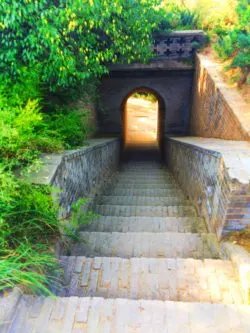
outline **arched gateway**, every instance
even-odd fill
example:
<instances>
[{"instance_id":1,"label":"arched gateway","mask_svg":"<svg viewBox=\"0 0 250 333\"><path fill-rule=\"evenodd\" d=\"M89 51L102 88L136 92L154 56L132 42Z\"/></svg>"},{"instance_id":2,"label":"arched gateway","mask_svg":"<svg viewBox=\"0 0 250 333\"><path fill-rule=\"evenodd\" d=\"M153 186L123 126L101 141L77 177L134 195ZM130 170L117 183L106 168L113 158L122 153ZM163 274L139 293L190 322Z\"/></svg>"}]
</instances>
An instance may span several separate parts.
<instances>
[{"instance_id":1,"label":"arched gateway","mask_svg":"<svg viewBox=\"0 0 250 333\"><path fill-rule=\"evenodd\" d=\"M124 110L125 104L129 96L135 92L143 89L153 93L159 101L159 137L170 134L187 134L189 118L191 111L194 65L193 57L195 53L193 46L193 42L204 42L204 36L202 32L180 32L155 38L154 50L156 53L156 58L149 64L114 65L110 67L110 71L109 75L103 78L100 86L101 104L102 108L98 110L97 115L98 130L100 134L120 135L124 137L125 120L124 115Z\"/></svg>"},{"instance_id":2,"label":"arched gateway","mask_svg":"<svg viewBox=\"0 0 250 333\"><path fill-rule=\"evenodd\" d=\"M140 87L130 92L124 99L121 105L122 131L123 142L126 144L154 144L160 141L160 140L164 134L164 129L161 124L164 124L165 112L165 104L163 98L155 91L147 87Z\"/></svg>"}]
</instances>

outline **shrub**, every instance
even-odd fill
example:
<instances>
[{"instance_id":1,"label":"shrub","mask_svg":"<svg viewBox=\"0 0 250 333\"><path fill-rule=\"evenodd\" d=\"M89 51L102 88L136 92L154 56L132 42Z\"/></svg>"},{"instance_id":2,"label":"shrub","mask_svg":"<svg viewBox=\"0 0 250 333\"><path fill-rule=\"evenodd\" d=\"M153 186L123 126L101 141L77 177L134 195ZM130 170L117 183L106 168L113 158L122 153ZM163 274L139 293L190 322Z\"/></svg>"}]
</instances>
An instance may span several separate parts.
<instances>
[{"instance_id":1,"label":"shrub","mask_svg":"<svg viewBox=\"0 0 250 333\"><path fill-rule=\"evenodd\" d=\"M34 292L44 292L50 294L49 287L58 269L57 261L54 256L52 251L49 250L50 245L59 237L59 223L57 219L57 210L50 195L50 189L42 187L31 185L16 179L12 172L6 170L4 166L0 164L0 291L7 288L19 285Z\"/></svg>"},{"instance_id":2,"label":"shrub","mask_svg":"<svg viewBox=\"0 0 250 333\"><path fill-rule=\"evenodd\" d=\"M174 30L193 30L197 28L198 24L199 18L196 12L190 10L185 6L181 3L171 0L173 1L166 1L162 7L160 11L160 22L157 27L156 32L168 32Z\"/></svg>"},{"instance_id":3,"label":"shrub","mask_svg":"<svg viewBox=\"0 0 250 333\"><path fill-rule=\"evenodd\" d=\"M240 68L242 73L241 77L239 79L239 84L245 83L247 81L250 70L250 27L249 23L250 19L250 4L248 0L240 0L236 9L237 17L237 23L234 24L226 29L215 29L218 36L218 44L215 45L215 49L220 57L224 60L231 59L230 68Z\"/></svg>"},{"instance_id":4,"label":"shrub","mask_svg":"<svg viewBox=\"0 0 250 333\"><path fill-rule=\"evenodd\" d=\"M156 15L155 5L159 4L160 0L146 0L142 1L126 0L102 0L84 1L80 0L64 1L57 1L41 0L37 2L27 0L0 2L0 70L3 70L13 77L19 76L19 69L20 65L31 68L39 63L41 71L41 80L49 85L50 89L54 91L58 88L77 87L91 78L98 77L107 72L106 64L119 62L146 61L151 55L151 36L153 28L157 25L158 15Z\"/></svg>"},{"instance_id":5,"label":"shrub","mask_svg":"<svg viewBox=\"0 0 250 333\"><path fill-rule=\"evenodd\" d=\"M0 85L0 125L1 129L0 136L0 156L12 167L30 163L39 155L40 151L53 151L63 149L62 141L54 139L52 135L47 131L47 127L43 120L43 116L41 112L41 107L39 103L39 99L32 99L23 100L15 91L16 85L10 86L5 88ZM6 97L6 91L12 91L11 95Z\"/></svg>"},{"instance_id":6,"label":"shrub","mask_svg":"<svg viewBox=\"0 0 250 333\"><path fill-rule=\"evenodd\" d=\"M80 211L81 206L86 203L86 200L79 200L73 207L72 212L72 216L68 222L58 220L57 216L58 208L53 201L51 194L52 189L49 187L29 184L16 178L11 171L7 171L3 165L0 165L0 292L7 288L11 288L18 285L25 289L35 293L51 294L51 286L58 283L57 278L60 272L59 265L52 249L54 244L58 241L61 241L61 235L65 235L72 240L78 241L77 230L82 224L87 224L96 216L91 212Z\"/></svg>"},{"instance_id":7,"label":"shrub","mask_svg":"<svg viewBox=\"0 0 250 333\"><path fill-rule=\"evenodd\" d=\"M45 118L47 122L49 130L53 131L58 138L64 142L64 146L67 148L77 147L78 146L83 145L84 141L88 138L91 132L91 128L89 119L90 117L90 111L87 109L74 109L67 107L57 107L55 112L51 112L50 115Z\"/></svg>"}]
</instances>

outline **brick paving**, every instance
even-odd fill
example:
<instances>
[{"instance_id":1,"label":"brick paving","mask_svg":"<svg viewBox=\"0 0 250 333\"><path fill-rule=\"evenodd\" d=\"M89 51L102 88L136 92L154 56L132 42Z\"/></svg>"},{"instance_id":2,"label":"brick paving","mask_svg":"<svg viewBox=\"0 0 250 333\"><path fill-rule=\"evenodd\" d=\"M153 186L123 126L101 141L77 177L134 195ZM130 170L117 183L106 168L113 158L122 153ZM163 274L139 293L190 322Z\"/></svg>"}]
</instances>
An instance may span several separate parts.
<instances>
[{"instance_id":1,"label":"brick paving","mask_svg":"<svg viewBox=\"0 0 250 333\"><path fill-rule=\"evenodd\" d=\"M70 256L59 257L64 272L62 285L57 289L57 297L46 297L22 296L11 323L0 326L0 332L17 333L35 332L50 333L157 333L250 333L250 307L244 304L238 277L231 261L221 260L219 247L215 235L208 233L203 218L197 216L195 209L185 197L169 172L155 162L130 162L122 168L112 184L96 200L94 210L99 214L90 225L80 231L80 242L74 245Z\"/></svg>"}]
</instances>

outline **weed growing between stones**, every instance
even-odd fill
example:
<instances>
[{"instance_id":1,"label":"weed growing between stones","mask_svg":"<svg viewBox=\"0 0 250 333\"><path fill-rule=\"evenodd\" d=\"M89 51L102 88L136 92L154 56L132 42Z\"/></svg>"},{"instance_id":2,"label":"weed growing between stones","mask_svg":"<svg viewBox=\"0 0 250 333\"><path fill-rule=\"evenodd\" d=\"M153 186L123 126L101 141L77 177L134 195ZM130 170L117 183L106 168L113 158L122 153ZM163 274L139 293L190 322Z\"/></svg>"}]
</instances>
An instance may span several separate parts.
<instances>
[{"instance_id":1,"label":"weed growing between stones","mask_svg":"<svg viewBox=\"0 0 250 333\"><path fill-rule=\"evenodd\" d=\"M66 237L69 241L68 243L68 247L70 246L69 242L73 241L76 242L80 241L80 237L79 232L80 227L84 225L87 225L96 218L99 216L95 213L85 208L88 202L88 198L81 198L73 205L72 205L70 218L68 222L65 223L62 227L62 235Z\"/></svg>"}]
</instances>

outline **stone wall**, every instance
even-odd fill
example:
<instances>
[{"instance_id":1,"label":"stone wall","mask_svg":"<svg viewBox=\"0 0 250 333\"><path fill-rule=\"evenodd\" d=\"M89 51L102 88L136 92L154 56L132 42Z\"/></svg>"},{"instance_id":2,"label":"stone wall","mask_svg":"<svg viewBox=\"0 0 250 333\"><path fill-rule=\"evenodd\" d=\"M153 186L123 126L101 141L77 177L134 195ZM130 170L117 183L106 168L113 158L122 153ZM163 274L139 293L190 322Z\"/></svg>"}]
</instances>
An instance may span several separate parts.
<instances>
[{"instance_id":1,"label":"stone wall","mask_svg":"<svg viewBox=\"0 0 250 333\"><path fill-rule=\"evenodd\" d=\"M243 99L241 95L237 92L236 88L231 87L224 82L220 74L221 70L220 65L212 61L204 55L198 54L196 60L196 71L194 85L193 107L192 110L190 124L190 134L194 136L199 136L211 138L218 138L230 140L250 140L250 107Z\"/></svg>"},{"instance_id":2,"label":"stone wall","mask_svg":"<svg viewBox=\"0 0 250 333\"><path fill-rule=\"evenodd\" d=\"M209 230L216 233L219 239L224 234L230 231L243 229L250 226L250 143L238 142L214 139L206 139L194 137L187 137L185 138L168 138L166 146L166 161L175 178L189 198L196 207L199 214L205 217Z\"/></svg>"},{"instance_id":3,"label":"stone wall","mask_svg":"<svg viewBox=\"0 0 250 333\"><path fill-rule=\"evenodd\" d=\"M58 199L61 209L61 217L67 217L73 204L79 199L85 197L89 198L95 195L98 191L117 169L120 156L120 139L90 139L87 146L77 150L65 152L64 154L50 154L43 157L43 167L39 170L40 171L29 176L30 181L37 184L49 184L61 190L58 194Z\"/></svg>"}]
</instances>

